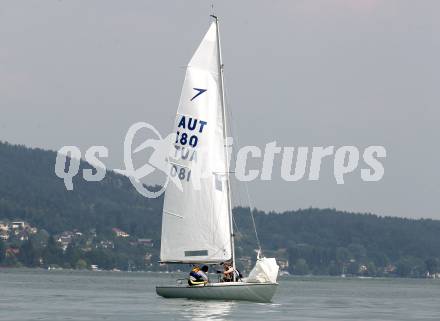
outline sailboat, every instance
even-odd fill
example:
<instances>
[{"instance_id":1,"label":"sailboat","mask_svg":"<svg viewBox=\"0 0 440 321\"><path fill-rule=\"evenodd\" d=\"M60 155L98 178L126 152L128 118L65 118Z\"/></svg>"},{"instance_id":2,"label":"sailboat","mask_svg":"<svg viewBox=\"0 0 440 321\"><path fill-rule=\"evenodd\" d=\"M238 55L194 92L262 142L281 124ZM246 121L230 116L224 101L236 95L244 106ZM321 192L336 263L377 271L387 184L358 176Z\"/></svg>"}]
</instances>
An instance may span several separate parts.
<instances>
[{"instance_id":1,"label":"sailboat","mask_svg":"<svg viewBox=\"0 0 440 321\"><path fill-rule=\"evenodd\" d=\"M213 20L201 43L188 64L175 121L175 141L173 141L168 159L171 182L166 186L163 211L160 259L162 263L197 264L219 264L229 261L235 270L235 257L228 147L223 70L220 41L219 20L216 16L211 16ZM263 258L258 255L256 265L247 278L239 281L234 274L233 282L210 282L202 285L190 286L184 282L156 287L157 294L166 298L182 298L208 300L242 300L264 302L270 302L277 288L278 266L274 258Z\"/></svg>"}]
</instances>

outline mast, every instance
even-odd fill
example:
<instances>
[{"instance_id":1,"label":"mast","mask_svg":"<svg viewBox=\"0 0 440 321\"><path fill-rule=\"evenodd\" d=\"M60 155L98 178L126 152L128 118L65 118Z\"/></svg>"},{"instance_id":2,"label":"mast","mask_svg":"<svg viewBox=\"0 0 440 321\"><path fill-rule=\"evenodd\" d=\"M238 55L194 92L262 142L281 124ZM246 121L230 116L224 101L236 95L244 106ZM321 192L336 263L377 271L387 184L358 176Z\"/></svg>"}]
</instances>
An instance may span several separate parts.
<instances>
[{"instance_id":1,"label":"mast","mask_svg":"<svg viewBox=\"0 0 440 321\"><path fill-rule=\"evenodd\" d=\"M219 20L217 16L211 15L215 20L216 26L218 54L218 59L220 84L222 116L223 124L224 151L225 155L225 167L227 195L227 200L229 220L230 235L231 243L231 247L232 265L234 270L233 275L233 281L236 281L235 268L236 268L235 261L235 250L234 239L233 226L232 209L230 193L231 187L230 189L229 166L229 157L227 147L227 126L226 122L227 118L226 116L225 99L223 65L222 61L221 48L219 26Z\"/></svg>"}]
</instances>

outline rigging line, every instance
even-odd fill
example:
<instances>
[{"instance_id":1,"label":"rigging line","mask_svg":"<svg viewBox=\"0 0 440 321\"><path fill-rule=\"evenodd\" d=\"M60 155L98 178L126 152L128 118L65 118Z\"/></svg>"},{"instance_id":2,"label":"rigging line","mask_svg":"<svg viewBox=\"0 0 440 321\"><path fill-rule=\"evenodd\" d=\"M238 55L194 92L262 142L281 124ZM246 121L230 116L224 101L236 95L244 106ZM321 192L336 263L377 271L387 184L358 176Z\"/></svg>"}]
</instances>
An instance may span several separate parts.
<instances>
[{"instance_id":1,"label":"rigging line","mask_svg":"<svg viewBox=\"0 0 440 321\"><path fill-rule=\"evenodd\" d=\"M240 231L238 227L237 223L234 217L235 216L232 216L234 227L234 234L240 234Z\"/></svg>"},{"instance_id":2,"label":"rigging line","mask_svg":"<svg viewBox=\"0 0 440 321\"><path fill-rule=\"evenodd\" d=\"M236 204L240 202L239 199L237 202L237 198L240 199L240 194L241 194L238 188L234 188L235 192L231 195L233 199L231 200ZM239 228L234 215L232 215L232 219L234 228L234 234L240 234L241 232Z\"/></svg>"},{"instance_id":3,"label":"rigging line","mask_svg":"<svg viewBox=\"0 0 440 321\"><path fill-rule=\"evenodd\" d=\"M256 227L256 225L252 210L252 206L253 207L247 182L244 182L245 191L246 193L247 201L249 208L252 224L253 227L256 240L259 251L261 252L261 245ZM231 109L231 108L228 109L229 113L229 119L231 119L230 123L230 127L231 135L236 138L237 145L239 145L238 136L239 135L233 135L233 132L237 132L235 130L235 124L233 120ZM235 150L235 155L236 153L236 149L239 147L235 147L235 144L233 144L231 149ZM226 100L228 100L228 98L226 95ZM228 105L230 105L229 102Z\"/></svg>"},{"instance_id":4,"label":"rigging line","mask_svg":"<svg viewBox=\"0 0 440 321\"><path fill-rule=\"evenodd\" d=\"M236 204L242 204L242 191L238 188L236 187L234 188L235 192L231 196ZM234 215L232 215L232 219L234 228L234 234L241 234L241 231L236 220ZM231 160L234 158L234 154L236 154L234 144L232 144L232 153L230 154ZM229 110L227 108L227 115L230 120L231 118L231 114ZM231 136L234 137L234 136L231 129L231 124L229 127L229 131L231 132ZM230 180L232 184L233 182L232 181ZM235 173L235 171L232 172ZM225 99L226 101L226 96Z\"/></svg>"},{"instance_id":5,"label":"rigging line","mask_svg":"<svg viewBox=\"0 0 440 321\"><path fill-rule=\"evenodd\" d=\"M253 207L247 182L244 182L245 191L246 193L249 210L253 227L257 244L259 252L258 256L259 255L260 255L262 249L260 240L258 234L252 208L254 208ZM233 135L235 131L235 122L233 117L232 116L232 108L228 108L227 110L230 121L229 122L229 129L231 133L231 136L235 137L237 144L233 144L232 147L234 153L232 154L236 154L236 149L239 147L235 147L235 145L239 146L238 136L237 134ZM232 107L229 101L229 98L226 91L224 89L225 97L225 102L228 106Z\"/></svg>"}]
</instances>

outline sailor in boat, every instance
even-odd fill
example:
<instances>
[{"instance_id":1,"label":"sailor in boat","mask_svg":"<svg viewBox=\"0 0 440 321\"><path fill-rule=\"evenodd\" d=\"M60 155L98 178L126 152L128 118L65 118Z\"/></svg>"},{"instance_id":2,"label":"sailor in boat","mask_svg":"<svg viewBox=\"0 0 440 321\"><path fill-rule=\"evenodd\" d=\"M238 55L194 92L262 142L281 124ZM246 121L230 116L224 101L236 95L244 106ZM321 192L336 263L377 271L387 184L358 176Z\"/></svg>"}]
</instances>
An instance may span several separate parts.
<instances>
[{"instance_id":1,"label":"sailor in boat","mask_svg":"<svg viewBox=\"0 0 440 321\"><path fill-rule=\"evenodd\" d=\"M195 265L192 269L188 280L188 284L191 286L200 285L204 285L208 283L209 281L207 274L209 268L205 265L201 268L197 265Z\"/></svg>"},{"instance_id":2,"label":"sailor in boat","mask_svg":"<svg viewBox=\"0 0 440 321\"><path fill-rule=\"evenodd\" d=\"M222 264L224 269L222 272L219 272L223 274L222 282L233 282L234 280L234 273L235 275L235 280L239 280L242 278L242 274L236 269L235 270L231 262L226 262Z\"/></svg>"}]
</instances>

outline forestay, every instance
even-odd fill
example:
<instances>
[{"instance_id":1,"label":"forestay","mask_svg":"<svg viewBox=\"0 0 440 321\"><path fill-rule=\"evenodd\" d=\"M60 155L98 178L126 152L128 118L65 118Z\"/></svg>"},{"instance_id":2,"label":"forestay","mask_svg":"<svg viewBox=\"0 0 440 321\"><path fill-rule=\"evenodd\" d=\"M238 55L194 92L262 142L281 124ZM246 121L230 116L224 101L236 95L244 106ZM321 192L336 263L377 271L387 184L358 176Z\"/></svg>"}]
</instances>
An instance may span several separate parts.
<instances>
[{"instance_id":1,"label":"forestay","mask_svg":"<svg viewBox=\"0 0 440 321\"><path fill-rule=\"evenodd\" d=\"M176 184L171 180L166 189L162 222L161 251L161 262L177 262L192 263L201 262L214 263L231 259L231 247L227 187L227 173L228 169L225 151L221 85L219 61L219 51L216 26L213 22L187 67L175 123L176 139L170 154L170 176L178 179Z\"/></svg>"}]
</instances>

